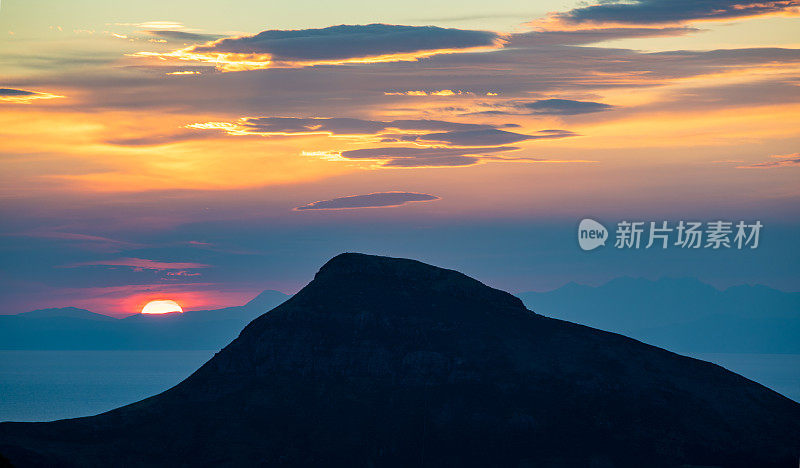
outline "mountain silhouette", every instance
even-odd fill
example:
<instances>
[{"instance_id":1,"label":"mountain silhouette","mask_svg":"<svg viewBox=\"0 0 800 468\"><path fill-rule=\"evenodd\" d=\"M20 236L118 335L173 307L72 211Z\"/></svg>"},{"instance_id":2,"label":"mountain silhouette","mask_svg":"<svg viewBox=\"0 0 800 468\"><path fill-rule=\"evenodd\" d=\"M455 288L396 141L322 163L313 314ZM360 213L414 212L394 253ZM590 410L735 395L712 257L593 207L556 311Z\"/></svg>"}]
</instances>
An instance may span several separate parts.
<instances>
[{"instance_id":1,"label":"mountain silhouette","mask_svg":"<svg viewBox=\"0 0 800 468\"><path fill-rule=\"evenodd\" d=\"M289 300L248 324L236 339L183 382L162 394L97 416L46 423L0 423L0 452L16 466L345 466L664 467L694 466L745 467L795 467L800 453L800 405L764 387L713 364L678 355L623 336L534 314L517 298L459 273L410 260L342 253L325 264L307 286Z\"/></svg>"}]
</instances>

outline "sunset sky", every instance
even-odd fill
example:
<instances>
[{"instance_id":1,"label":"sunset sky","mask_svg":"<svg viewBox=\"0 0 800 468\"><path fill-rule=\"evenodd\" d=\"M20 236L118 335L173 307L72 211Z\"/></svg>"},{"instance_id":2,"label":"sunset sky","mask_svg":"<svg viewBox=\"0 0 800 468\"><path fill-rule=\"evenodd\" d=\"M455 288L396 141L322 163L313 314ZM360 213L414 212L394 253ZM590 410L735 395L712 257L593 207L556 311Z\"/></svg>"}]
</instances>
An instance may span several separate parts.
<instances>
[{"instance_id":1,"label":"sunset sky","mask_svg":"<svg viewBox=\"0 0 800 468\"><path fill-rule=\"evenodd\" d=\"M619 276L693 276L718 287L754 283L800 292L800 1L640 1L591 3L566 1L336 2L189 1L5 0L0 7L0 313L16 313L43 307L74 306L119 316L136 312L151 299L174 299L186 310L242 304L265 288L295 293L328 258L345 250L408 257L459 270L511 292L553 289L571 281L596 285ZM575 229L585 216L613 225L620 220L762 221L764 228L759 249L619 251L610 247L587 253L577 247Z\"/></svg>"}]
</instances>

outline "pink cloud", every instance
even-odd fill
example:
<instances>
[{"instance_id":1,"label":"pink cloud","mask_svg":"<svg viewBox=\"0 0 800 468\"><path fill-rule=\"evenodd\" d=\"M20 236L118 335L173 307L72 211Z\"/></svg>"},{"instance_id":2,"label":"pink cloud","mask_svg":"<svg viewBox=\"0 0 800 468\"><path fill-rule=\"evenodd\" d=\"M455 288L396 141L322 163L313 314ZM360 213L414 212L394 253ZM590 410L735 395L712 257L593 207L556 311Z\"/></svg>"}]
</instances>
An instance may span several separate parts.
<instances>
[{"instance_id":1,"label":"pink cloud","mask_svg":"<svg viewBox=\"0 0 800 468\"><path fill-rule=\"evenodd\" d=\"M166 274L168 276L184 276L188 277L193 276L199 276L202 274L198 273L191 273L185 270L182 270L178 271L167 271Z\"/></svg>"},{"instance_id":2,"label":"pink cloud","mask_svg":"<svg viewBox=\"0 0 800 468\"><path fill-rule=\"evenodd\" d=\"M209 265L197 263L183 262L163 262L146 259L136 258L121 258L112 260L102 260L76 263L63 266L66 268L73 268L85 266L119 266L130 267L137 271L146 270L154 270L158 271L171 270L182 270L202 268L208 268Z\"/></svg>"}]
</instances>

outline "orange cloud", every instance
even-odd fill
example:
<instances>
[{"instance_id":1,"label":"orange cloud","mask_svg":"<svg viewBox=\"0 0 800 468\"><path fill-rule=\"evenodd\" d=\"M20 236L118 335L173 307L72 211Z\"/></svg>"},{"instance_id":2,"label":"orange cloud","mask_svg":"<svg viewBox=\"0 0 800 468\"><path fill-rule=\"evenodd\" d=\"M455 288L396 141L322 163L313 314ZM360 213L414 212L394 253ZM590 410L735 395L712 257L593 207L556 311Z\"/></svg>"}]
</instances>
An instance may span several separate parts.
<instances>
[{"instance_id":1,"label":"orange cloud","mask_svg":"<svg viewBox=\"0 0 800 468\"><path fill-rule=\"evenodd\" d=\"M173 72L169 72L165 74L167 75L198 75L202 73L203 72L197 71L177 71Z\"/></svg>"},{"instance_id":2,"label":"orange cloud","mask_svg":"<svg viewBox=\"0 0 800 468\"><path fill-rule=\"evenodd\" d=\"M481 95L474 92L459 90L444 89L440 90L433 90L429 91L423 90L419 90L397 91L399 92L390 91L384 92L384 95L391 96L435 96L446 97L460 95L472 96ZM491 96L496 96L500 93L488 92L482 95Z\"/></svg>"}]
</instances>

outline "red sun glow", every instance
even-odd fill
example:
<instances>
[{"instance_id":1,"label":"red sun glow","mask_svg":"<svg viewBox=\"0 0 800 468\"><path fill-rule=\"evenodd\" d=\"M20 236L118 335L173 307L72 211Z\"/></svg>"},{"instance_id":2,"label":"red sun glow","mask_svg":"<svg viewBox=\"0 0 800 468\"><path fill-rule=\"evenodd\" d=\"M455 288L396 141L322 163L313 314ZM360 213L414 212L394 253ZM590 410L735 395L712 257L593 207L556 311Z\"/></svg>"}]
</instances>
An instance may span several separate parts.
<instances>
[{"instance_id":1,"label":"red sun glow","mask_svg":"<svg viewBox=\"0 0 800 468\"><path fill-rule=\"evenodd\" d=\"M175 312L182 313L183 311L181 307L177 302L170 300L155 300L151 301L144 306L141 312L143 314L162 314L171 313Z\"/></svg>"}]
</instances>

